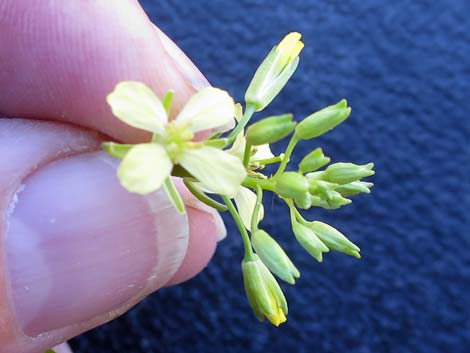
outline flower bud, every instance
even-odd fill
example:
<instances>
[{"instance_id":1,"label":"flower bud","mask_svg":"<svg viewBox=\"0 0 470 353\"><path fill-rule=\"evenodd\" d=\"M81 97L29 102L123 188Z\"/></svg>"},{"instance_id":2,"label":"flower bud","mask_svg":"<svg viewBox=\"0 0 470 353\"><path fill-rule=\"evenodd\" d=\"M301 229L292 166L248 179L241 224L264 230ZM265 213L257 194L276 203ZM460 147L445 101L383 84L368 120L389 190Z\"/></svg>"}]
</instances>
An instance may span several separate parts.
<instances>
[{"instance_id":1,"label":"flower bud","mask_svg":"<svg viewBox=\"0 0 470 353\"><path fill-rule=\"evenodd\" d=\"M298 222L293 222L292 226L294 234L297 240L304 249L319 262L322 262L322 253L329 251L328 247L324 244L310 228Z\"/></svg>"},{"instance_id":2,"label":"flower bud","mask_svg":"<svg viewBox=\"0 0 470 353\"><path fill-rule=\"evenodd\" d=\"M263 110L277 95L282 89L293 74L298 66L299 60L298 56L304 45L300 40L301 34L294 32L287 35L278 45L274 47L258 68L249 86L245 95L245 100L248 105L253 105L257 111Z\"/></svg>"},{"instance_id":3,"label":"flower bud","mask_svg":"<svg viewBox=\"0 0 470 353\"><path fill-rule=\"evenodd\" d=\"M276 182L275 190L277 194L283 197L287 198L300 199L304 197L308 192L308 187L309 187L307 179L302 175L298 173L294 172L285 172L280 175Z\"/></svg>"},{"instance_id":4,"label":"flower bud","mask_svg":"<svg viewBox=\"0 0 470 353\"><path fill-rule=\"evenodd\" d=\"M323 180L315 179L310 179L309 182L309 192L313 195L321 196L325 198L329 198L333 196L333 192L339 185L337 184L328 182Z\"/></svg>"},{"instance_id":5,"label":"flower bud","mask_svg":"<svg viewBox=\"0 0 470 353\"><path fill-rule=\"evenodd\" d=\"M370 163L363 165L358 165L350 163L336 163L331 165L325 170L324 179L331 182L339 184L345 184L360 180L362 178L370 176L376 173L372 170L375 164Z\"/></svg>"},{"instance_id":6,"label":"flower bud","mask_svg":"<svg viewBox=\"0 0 470 353\"><path fill-rule=\"evenodd\" d=\"M303 158L299 165L299 172L303 174L314 171L322 167L330 162L330 158L325 156L324 156L323 152L321 148L318 148L313 151Z\"/></svg>"},{"instance_id":7,"label":"flower bud","mask_svg":"<svg viewBox=\"0 0 470 353\"><path fill-rule=\"evenodd\" d=\"M347 197L356 195L360 193L370 193L370 188L375 184L368 182L357 181L346 184L341 185L335 190L338 192L344 197Z\"/></svg>"},{"instance_id":8,"label":"flower bud","mask_svg":"<svg viewBox=\"0 0 470 353\"><path fill-rule=\"evenodd\" d=\"M302 209L308 209L311 207L312 203L311 199L312 197L308 192L301 197L298 197L294 199L296 206Z\"/></svg>"},{"instance_id":9,"label":"flower bud","mask_svg":"<svg viewBox=\"0 0 470 353\"><path fill-rule=\"evenodd\" d=\"M315 233L328 248L340 252L351 255L357 258L361 257L359 253L360 252L360 248L346 238L343 234L333 227L325 223L317 221L309 222L309 228L315 232Z\"/></svg>"},{"instance_id":10,"label":"flower bud","mask_svg":"<svg viewBox=\"0 0 470 353\"><path fill-rule=\"evenodd\" d=\"M352 202L350 199L345 198L339 193L335 191L333 191L328 194L328 196L325 201L327 202L321 206L326 209L336 209L349 204Z\"/></svg>"},{"instance_id":11,"label":"flower bud","mask_svg":"<svg viewBox=\"0 0 470 353\"><path fill-rule=\"evenodd\" d=\"M243 278L245 289L250 305L258 319L263 322L265 317L276 326L286 321L286 316L288 311L287 307L287 303L283 293L275 279L257 255L253 255L251 259L243 259L242 265Z\"/></svg>"},{"instance_id":12,"label":"flower bud","mask_svg":"<svg viewBox=\"0 0 470 353\"><path fill-rule=\"evenodd\" d=\"M252 233L251 240L253 247L262 261L269 269L273 273L286 282L291 284L295 284L295 279L301 276L298 270L281 247L268 233L259 229Z\"/></svg>"},{"instance_id":13,"label":"flower bud","mask_svg":"<svg viewBox=\"0 0 470 353\"><path fill-rule=\"evenodd\" d=\"M325 108L319 111L314 113L307 117L297 125L295 132L296 136L301 139L310 139L322 135L335 127L344 121L349 115L351 111L351 107L347 107L347 101L343 99L336 104Z\"/></svg>"},{"instance_id":14,"label":"flower bud","mask_svg":"<svg viewBox=\"0 0 470 353\"><path fill-rule=\"evenodd\" d=\"M246 133L246 141L251 145L255 146L274 143L289 135L294 130L296 123L291 119L293 118L292 114L283 114L285 115L274 116L263 119L249 126Z\"/></svg>"}]
</instances>

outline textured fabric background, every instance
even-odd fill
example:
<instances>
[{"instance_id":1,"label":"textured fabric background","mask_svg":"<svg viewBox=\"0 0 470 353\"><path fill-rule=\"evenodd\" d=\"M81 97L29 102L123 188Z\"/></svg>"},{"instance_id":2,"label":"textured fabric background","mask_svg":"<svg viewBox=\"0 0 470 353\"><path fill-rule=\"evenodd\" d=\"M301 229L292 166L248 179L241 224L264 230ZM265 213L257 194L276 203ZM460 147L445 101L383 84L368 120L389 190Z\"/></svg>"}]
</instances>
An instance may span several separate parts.
<instances>
[{"instance_id":1,"label":"textured fabric background","mask_svg":"<svg viewBox=\"0 0 470 353\"><path fill-rule=\"evenodd\" d=\"M250 311L242 289L240 263L242 252L241 242L232 223L226 218L230 236L220 245L213 261L201 275L181 286L165 289L151 296L123 317L73 340L73 346L79 353L228 352L361 352L463 353L469 345L470 235L469 222L469 156L470 4L466 0L408 1L316 1L312 0L202 1L142 1L150 17L180 45L215 85L228 90L240 100L253 72L268 50L288 31L302 31L306 45L296 76L266 114L291 111L300 117L345 97L353 108L352 117L333 132L299 148L298 156L319 145L336 161L375 162L377 174L372 178L375 185L372 194L356 197L351 205L336 211L311 210L308 217L328 222L342 230L362 248L363 259L359 260L339 254L327 254L323 264L316 263L292 240L286 211L277 200L266 199L266 207L272 216L263 221L265 228L280 239L302 272L302 276L295 287L284 286L290 305L289 321L280 328L258 323Z\"/></svg>"}]
</instances>

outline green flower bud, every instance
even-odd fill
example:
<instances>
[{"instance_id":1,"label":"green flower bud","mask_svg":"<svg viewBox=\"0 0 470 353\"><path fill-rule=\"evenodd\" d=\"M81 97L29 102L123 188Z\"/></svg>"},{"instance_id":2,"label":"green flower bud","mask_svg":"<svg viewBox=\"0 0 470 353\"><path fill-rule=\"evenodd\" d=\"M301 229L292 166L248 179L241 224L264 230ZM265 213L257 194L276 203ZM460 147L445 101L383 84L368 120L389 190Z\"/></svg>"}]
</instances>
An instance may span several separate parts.
<instances>
[{"instance_id":1,"label":"green flower bud","mask_svg":"<svg viewBox=\"0 0 470 353\"><path fill-rule=\"evenodd\" d=\"M338 192L344 197L347 197L356 195L360 193L370 193L370 189L374 184L369 182L357 181L346 184L341 185L335 190Z\"/></svg>"},{"instance_id":2,"label":"green flower bud","mask_svg":"<svg viewBox=\"0 0 470 353\"><path fill-rule=\"evenodd\" d=\"M293 222L292 226L294 234L297 240L304 249L319 262L322 262L322 253L329 251L328 247L324 244L310 228L298 222Z\"/></svg>"},{"instance_id":3,"label":"green flower bud","mask_svg":"<svg viewBox=\"0 0 470 353\"><path fill-rule=\"evenodd\" d=\"M363 165L358 165L350 163L336 163L329 166L325 171L323 178L328 181L339 184L347 184L375 174L373 170L374 164L370 163Z\"/></svg>"},{"instance_id":4,"label":"green flower bud","mask_svg":"<svg viewBox=\"0 0 470 353\"><path fill-rule=\"evenodd\" d=\"M309 187L307 179L302 175L296 172L285 172L279 176L276 182L275 190L277 194L283 197L287 198L300 199L304 197L308 192L308 187Z\"/></svg>"},{"instance_id":5,"label":"green flower bud","mask_svg":"<svg viewBox=\"0 0 470 353\"><path fill-rule=\"evenodd\" d=\"M315 232L315 233L321 240L329 249L351 255L357 258L360 258L360 248L358 247L344 236L343 234L333 227L325 223L317 221L309 223L309 228Z\"/></svg>"},{"instance_id":6,"label":"green flower bud","mask_svg":"<svg viewBox=\"0 0 470 353\"><path fill-rule=\"evenodd\" d=\"M330 162L330 158L325 156L324 156L323 152L321 148L318 148L313 151L303 158L299 165L299 172L303 174L314 171L322 167Z\"/></svg>"},{"instance_id":7,"label":"green flower bud","mask_svg":"<svg viewBox=\"0 0 470 353\"><path fill-rule=\"evenodd\" d=\"M243 259L242 266L243 278L245 289L250 305L258 319L263 322L265 317L276 326L286 321L286 316L288 311L287 307L287 303L283 293L275 279L257 255L253 255L251 260Z\"/></svg>"},{"instance_id":8,"label":"green flower bud","mask_svg":"<svg viewBox=\"0 0 470 353\"><path fill-rule=\"evenodd\" d=\"M286 282L291 284L295 284L295 278L301 277L298 270L291 261L280 245L266 232L259 229L252 233L251 240L254 249L263 262L269 269L273 273Z\"/></svg>"},{"instance_id":9,"label":"green flower bud","mask_svg":"<svg viewBox=\"0 0 470 353\"><path fill-rule=\"evenodd\" d=\"M325 208L326 209L336 209L349 204L352 202L350 199L345 198L339 193L335 191L331 191L328 196L324 201L325 201L321 207Z\"/></svg>"},{"instance_id":10,"label":"green flower bud","mask_svg":"<svg viewBox=\"0 0 470 353\"><path fill-rule=\"evenodd\" d=\"M314 113L307 117L297 125L295 133L298 138L306 140L307 139L312 139L325 133L332 129L344 121L349 115L351 111L351 107L347 107L347 101L344 99L336 104L325 108L319 111Z\"/></svg>"},{"instance_id":11,"label":"green flower bud","mask_svg":"<svg viewBox=\"0 0 470 353\"><path fill-rule=\"evenodd\" d=\"M321 196L325 198L328 198L333 197L333 193L335 190L339 185L337 184L328 182L323 180L315 179L310 179L309 182L309 191L312 195L316 195Z\"/></svg>"},{"instance_id":12,"label":"green flower bud","mask_svg":"<svg viewBox=\"0 0 470 353\"><path fill-rule=\"evenodd\" d=\"M301 197L298 197L294 199L296 206L302 209L309 209L311 206L311 197L312 197L308 192Z\"/></svg>"},{"instance_id":13,"label":"green flower bud","mask_svg":"<svg viewBox=\"0 0 470 353\"><path fill-rule=\"evenodd\" d=\"M111 142L105 142L103 143L102 144L102 149L107 153L113 157L120 159L123 159L130 149L136 145L128 144L122 144Z\"/></svg>"},{"instance_id":14,"label":"green flower bud","mask_svg":"<svg viewBox=\"0 0 470 353\"><path fill-rule=\"evenodd\" d=\"M245 101L249 104L255 106L256 111L261 111L273 100L282 89L293 74L298 66L299 60L298 56L303 47L303 43L300 41L301 35L295 32L289 34L276 46L272 50L258 68L249 86L245 95Z\"/></svg>"},{"instance_id":15,"label":"green flower bud","mask_svg":"<svg viewBox=\"0 0 470 353\"><path fill-rule=\"evenodd\" d=\"M274 116L263 119L255 123L248 127L245 138L246 138L247 143L253 146L257 146L266 144L270 144L278 141L290 134L294 130L296 123L292 119L292 114L283 114L285 115Z\"/></svg>"}]
</instances>

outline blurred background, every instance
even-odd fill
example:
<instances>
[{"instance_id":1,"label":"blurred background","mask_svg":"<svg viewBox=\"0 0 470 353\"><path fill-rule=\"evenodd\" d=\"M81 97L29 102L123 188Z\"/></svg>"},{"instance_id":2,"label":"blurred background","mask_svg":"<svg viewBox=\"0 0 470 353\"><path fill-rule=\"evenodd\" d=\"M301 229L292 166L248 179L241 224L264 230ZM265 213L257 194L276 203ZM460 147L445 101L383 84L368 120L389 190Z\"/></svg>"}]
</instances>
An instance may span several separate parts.
<instances>
[{"instance_id":1,"label":"blurred background","mask_svg":"<svg viewBox=\"0 0 470 353\"><path fill-rule=\"evenodd\" d=\"M264 228L281 242L302 273L297 286L283 286L290 305L288 322L279 328L259 323L251 312L243 291L240 264L243 248L233 222L226 216L228 237L220 244L213 260L203 273L183 285L158 291L121 318L72 340L72 346L78 353L229 352L359 352L468 353L470 329L469 297L470 289L469 163L470 37L470 3L464 0L432 1L315 1L311 0L167 1L140 1L151 19L181 47L214 85L228 90L236 99L241 100L254 71L272 46L290 31L301 31L305 45L299 69L284 91L264 114L291 112L299 119L344 97L354 109L346 123L318 139L300 145L294 161L319 145L332 160L358 163L375 162L376 175L371 179L375 184L372 193L355 197L351 205L332 211L312 209L306 213L309 219L325 221L342 231L361 247L363 259L359 260L338 253L327 253L322 264L317 263L293 240L286 208L277 200L266 196L265 205L269 215L263 222Z\"/></svg>"}]
</instances>

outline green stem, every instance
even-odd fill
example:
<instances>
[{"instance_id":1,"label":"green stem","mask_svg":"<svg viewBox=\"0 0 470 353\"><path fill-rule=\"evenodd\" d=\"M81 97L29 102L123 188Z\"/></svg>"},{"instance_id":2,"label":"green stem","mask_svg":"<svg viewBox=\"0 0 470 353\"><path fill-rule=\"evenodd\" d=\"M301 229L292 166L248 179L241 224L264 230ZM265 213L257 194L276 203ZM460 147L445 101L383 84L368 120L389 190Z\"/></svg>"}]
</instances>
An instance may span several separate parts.
<instances>
[{"instance_id":1,"label":"green stem","mask_svg":"<svg viewBox=\"0 0 470 353\"><path fill-rule=\"evenodd\" d=\"M211 139L199 142L197 142L194 144L208 146L219 148L222 149L228 145L229 141L227 138L219 138L215 139Z\"/></svg>"},{"instance_id":2,"label":"green stem","mask_svg":"<svg viewBox=\"0 0 470 353\"><path fill-rule=\"evenodd\" d=\"M218 132L213 134L209 137L208 141L209 140L218 139L222 134L222 132Z\"/></svg>"},{"instance_id":3,"label":"green stem","mask_svg":"<svg viewBox=\"0 0 470 353\"><path fill-rule=\"evenodd\" d=\"M250 144L246 143L245 146L243 161L243 164L245 168L248 168L251 152L251 148L252 146Z\"/></svg>"},{"instance_id":4,"label":"green stem","mask_svg":"<svg viewBox=\"0 0 470 353\"><path fill-rule=\"evenodd\" d=\"M227 196L221 195L223 201L224 201L238 228L242 237L245 253L245 258L248 260L253 260L253 256L254 254L252 248L250 239L247 231L236 209L231 200Z\"/></svg>"},{"instance_id":5,"label":"green stem","mask_svg":"<svg viewBox=\"0 0 470 353\"><path fill-rule=\"evenodd\" d=\"M185 208L184 203L173 182L171 178L172 177L167 177L164 182L163 185L165 191L178 212L183 213L185 212Z\"/></svg>"},{"instance_id":6,"label":"green stem","mask_svg":"<svg viewBox=\"0 0 470 353\"><path fill-rule=\"evenodd\" d=\"M286 154L282 153L278 156L260 160L256 160L252 161L255 163L255 162L259 164L260 165L266 165L275 163L282 162L285 157L285 155Z\"/></svg>"},{"instance_id":7,"label":"green stem","mask_svg":"<svg viewBox=\"0 0 470 353\"><path fill-rule=\"evenodd\" d=\"M295 212L297 211L293 203L292 199L284 199L284 200L288 206L290 211L290 215L291 223L293 224L297 221L296 218Z\"/></svg>"},{"instance_id":8,"label":"green stem","mask_svg":"<svg viewBox=\"0 0 470 353\"><path fill-rule=\"evenodd\" d=\"M262 203L263 193L262 188L258 185L256 185L256 191L257 197L251 221L251 232L253 232L258 229L259 217L259 213Z\"/></svg>"},{"instance_id":9,"label":"green stem","mask_svg":"<svg viewBox=\"0 0 470 353\"><path fill-rule=\"evenodd\" d=\"M283 173L289 161L293 151L296 145L299 141L295 134L291 137L291 138L285 152L285 156L280 165L277 171L273 177L273 179L276 179L279 175Z\"/></svg>"},{"instance_id":10,"label":"green stem","mask_svg":"<svg viewBox=\"0 0 470 353\"><path fill-rule=\"evenodd\" d=\"M187 179L183 179L183 181L188 190L200 201L209 206L219 211L223 212L228 210L227 206L224 205L216 201L205 194L193 186L191 182L190 183Z\"/></svg>"},{"instance_id":11,"label":"green stem","mask_svg":"<svg viewBox=\"0 0 470 353\"><path fill-rule=\"evenodd\" d=\"M246 177L242 184L242 185L250 188L256 190L256 189L258 185L264 190L275 192L275 183L269 179L263 179L250 177Z\"/></svg>"},{"instance_id":12,"label":"green stem","mask_svg":"<svg viewBox=\"0 0 470 353\"><path fill-rule=\"evenodd\" d=\"M293 199L283 199L289 207L291 219L291 222L295 221L299 221L301 223L308 223L297 209L294 204L292 200Z\"/></svg>"},{"instance_id":13,"label":"green stem","mask_svg":"<svg viewBox=\"0 0 470 353\"><path fill-rule=\"evenodd\" d=\"M245 127L251 118L254 113L256 109L253 105L248 104L246 107L244 114L242 118L235 128L227 137L230 141L234 141L236 137Z\"/></svg>"}]
</instances>

